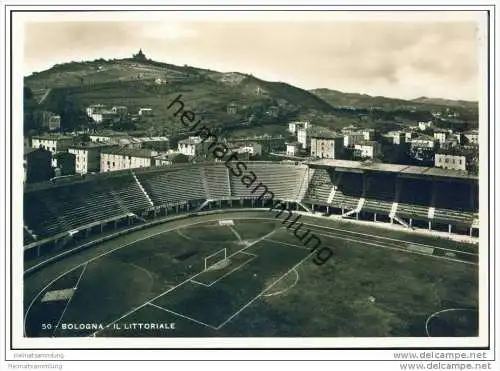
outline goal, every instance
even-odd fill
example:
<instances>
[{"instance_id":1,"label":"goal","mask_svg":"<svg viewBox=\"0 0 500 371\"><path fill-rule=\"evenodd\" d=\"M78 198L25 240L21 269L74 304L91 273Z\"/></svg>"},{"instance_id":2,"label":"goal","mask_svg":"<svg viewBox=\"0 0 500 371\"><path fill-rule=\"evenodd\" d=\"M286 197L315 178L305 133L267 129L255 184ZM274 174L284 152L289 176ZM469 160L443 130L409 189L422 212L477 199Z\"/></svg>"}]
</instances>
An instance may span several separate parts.
<instances>
[{"instance_id":1,"label":"goal","mask_svg":"<svg viewBox=\"0 0 500 371\"><path fill-rule=\"evenodd\" d=\"M226 262L227 258L227 248L223 248L212 254L204 258L204 270L209 270L210 268L214 268L223 263Z\"/></svg>"}]
</instances>

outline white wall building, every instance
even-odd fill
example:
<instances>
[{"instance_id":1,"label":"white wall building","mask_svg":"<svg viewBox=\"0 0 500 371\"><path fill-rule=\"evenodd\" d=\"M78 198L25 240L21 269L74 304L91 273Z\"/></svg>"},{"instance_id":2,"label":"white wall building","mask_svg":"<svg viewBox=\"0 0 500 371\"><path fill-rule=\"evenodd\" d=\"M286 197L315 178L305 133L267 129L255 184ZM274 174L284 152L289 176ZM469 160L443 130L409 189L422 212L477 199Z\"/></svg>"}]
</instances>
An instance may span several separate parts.
<instances>
[{"instance_id":1,"label":"white wall building","mask_svg":"<svg viewBox=\"0 0 500 371\"><path fill-rule=\"evenodd\" d=\"M69 146L73 143L73 137L69 136L55 135L46 135L42 136L33 136L32 141L32 148L42 148L50 151L54 154L62 151L66 151Z\"/></svg>"},{"instance_id":2,"label":"white wall building","mask_svg":"<svg viewBox=\"0 0 500 371\"><path fill-rule=\"evenodd\" d=\"M319 135L317 136L311 137L311 156L319 158L337 159L344 149L344 139L342 136L324 135Z\"/></svg>"},{"instance_id":3,"label":"white wall building","mask_svg":"<svg viewBox=\"0 0 500 371\"><path fill-rule=\"evenodd\" d=\"M298 142L292 142L290 143L286 143L286 152L287 156L297 156L299 153L302 146L302 144Z\"/></svg>"},{"instance_id":4,"label":"white wall building","mask_svg":"<svg viewBox=\"0 0 500 371\"><path fill-rule=\"evenodd\" d=\"M154 157L158 155L157 151L142 149L114 148L109 149L102 149L100 156L100 172L106 172L137 168L154 166Z\"/></svg>"},{"instance_id":5,"label":"white wall building","mask_svg":"<svg viewBox=\"0 0 500 371\"><path fill-rule=\"evenodd\" d=\"M381 154L381 147L380 143L373 141L364 141L366 142L361 142L357 144L356 143L354 147L355 151L357 157L374 159L372 158L376 157Z\"/></svg>"},{"instance_id":6,"label":"white wall building","mask_svg":"<svg viewBox=\"0 0 500 371\"><path fill-rule=\"evenodd\" d=\"M365 136L363 132L350 132L352 133L345 134L344 137L344 147L347 147L352 146L363 141L365 141Z\"/></svg>"}]
</instances>

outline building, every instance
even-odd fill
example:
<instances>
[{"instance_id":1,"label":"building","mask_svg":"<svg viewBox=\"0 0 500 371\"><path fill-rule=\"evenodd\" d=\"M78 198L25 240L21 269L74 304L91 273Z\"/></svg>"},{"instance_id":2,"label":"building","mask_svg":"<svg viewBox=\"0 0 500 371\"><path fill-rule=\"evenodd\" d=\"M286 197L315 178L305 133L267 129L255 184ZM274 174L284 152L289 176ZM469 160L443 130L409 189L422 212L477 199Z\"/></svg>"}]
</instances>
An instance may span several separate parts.
<instances>
[{"instance_id":1,"label":"building","mask_svg":"<svg viewBox=\"0 0 500 371\"><path fill-rule=\"evenodd\" d=\"M302 146L303 149L306 149L308 146L308 141L307 143L308 135L308 128L304 126L300 126L298 125L296 126L297 130L297 142L299 142Z\"/></svg>"},{"instance_id":2,"label":"building","mask_svg":"<svg viewBox=\"0 0 500 371\"><path fill-rule=\"evenodd\" d=\"M153 166L168 166L179 163L185 163L189 162L189 157L181 153L172 151L170 152L160 154L155 157L154 158L154 162Z\"/></svg>"},{"instance_id":3,"label":"building","mask_svg":"<svg viewBox=\"0 0 500 371\"><path fill-rule=\"evenodd\" d=\"M159 153L156 151L145 149L112 148L102 149L100 155L100 172L106 172L123 170L144 167L155 166L155 158Z\"/></svg>"},{"instance_id":4,"label":"building","mask_svg":"<svg viewBox=\"0 0 500 371\"><path fill-rule=\"evenodd\" d=\"M364 140L367 141L373 141L375 137L375 130L373 129L365 129L361 130L364 136Z\"/></svg>"},{"instance_id":5,"label":"building","mask_svg":"<svg viewBox=\"0 0 500 371\"><path fill-rule=\"evenodd\" d=\"M87 116L92 117L92 115L101 113L107 108L102 104L95 104L91 105L86 108L86 112Z\"/></svg>"},{"instance_id":6,"label":"building","mask_svg":"<svg viewBox=\"0 0 500 371\"><path fill-rule=\"evenodd\" d=\"M163 85L167 84L167 80L165 79L163 79L159 77L155 79L155 84L159 85Z\"/></svg>"},{"instance_id":7,"label":"building","mask_svg":"<svg viewBox=\"0 0 500 371\"><path fill-rule=\"evenodd\" d=\"M196 156L203 153L204 152L204 148L201 137L196 137L192 136L187 139L185 139L178 141L178 152L188 156Z\"/></svg>"},{"instance_id":8,"label":"building","mask_svg":"<svg viewBox=\"0 0 500 371\"><path fill-rule=\"evenodd\" d=\"M152 116L153 113L152 108L139 108L138 113L139 116Z\"/></svg>"},{"instance_id":9,"label":"building","mask_svg":"<svg viewBox=\"0 0 500 371\"><path fill-rule=\"evenodd\" d=\"M405 134L405 140L407 143L411 142L412 139L417 137L420 136L416 133L412 131L406 131Z\"/></svg>"},{"instance_id":10,"label":"building","mask_svg":"<svg viewBox=\"0 0 500 371\"><path fill-rule=\"evenodd\" d=\"M406 136L404 132L400 131L390 131L392 132L388 132L386 136L392 139L392 143L396 145L401 145L406 143Z\"/></svg>"},{"instance_id":11,"label":"building","mask_svg":"<svg viewBox=\"0 0 500 371\"><path fill-rule=\"evenodd\" d=\"M363 132L352 131L352 132L345 134L344 132L344 136L343 141L344 147L351 147L361 142L365 141L365 136Z\"/></svg>"},{"instance_id":12,"label":"building","mask_svg":"<svg viewBox=\"0 0 500 371\"><path fill-rule=\"evenodd\" d=\"M61 124L61 116L49 111L42 111L41 114L42 127L47 130L50 131L55 131L60 130Z\"/></svg>"},{"instance_id":13,"label":"building","mask_svg":"<svg viewBox=\"0 0 500 371\"><path fill-rule=\"evenodd\" d=\"M32 141L32 148L42 148L48 150L54 154L59 152L66 151L71 144L73 144L73 137L69 136L48 134L50 135L33 136Z\"/></svg>"},{"instance_id":14,"label":"building","mask_svg":"<svg viewBox=\"0 0 500 371\"><path fill-rule=\"evenodd\" d=\"M440 149L435 155L435 167L452 170L469 171L475 164L477 165L478 154L477 151L461 147L455 147L453 148Z\"/></svg>"},{"instance_id":15,"label":"building","mask_svg":"<svg viewBox=\"0 0 500 371\"><path fill-rule=\"evenodd\" d=\"M289 156L295 156L299 155L302 144L298 142L289 142L291 143L286 143L286 155Z\"/></svg>"},{"instance_id":16,"label":"building","mask_svg":"<svg viewBox=\"0 0 500 371\"><path fill-rule=\"evenodd\" d=\"M41 148L33 148L25 147L24 150L23 162L24 174L24 183L32 183L44 181L48 180L53 177L54 172L51 165L52 153L48 150Z\"/></svg>"},{"instance_id":17,"label":"building","mask_svg":"<svg viewBox=\"0 0 500 371\"><path fill-rule=\"evenodd\" d=\"M76 158L75 154L67 152L59 152L53 156L52 164L55 169L55 176L63 176L74 175L76 168L75 169L76 163L75 165Z\"/></svg>"},{"instance_id":18,"label":"building","mask_svg":"<svg viewBox=\"0 0 500 371\"><path fill-rule=\"evenodd\" d=\"M424 131L432 128L433 124L432 121L425 121L427 122L422 121L420 122L418 122L418 126L419 130Z\"/></svg>"},{"instance_id":19,"label":"building","mask_svg":"<svg viewBox=\"0 0 500 371\"><path fill-rule=\"evenodd\" d=\"M240 154L247 153L251 156L262 155L262 145L258 143L250 143L233 148L233 151Z\"/></svg>"},{"instance_id":20,"label":"building","mask_svg":"<svg viewBox=\"0 0 500 371\"><path fill-rule=\"evenodd\" d=\"M338 159L343 152L344 148L344 137L331 134L326 134L317 134L311 137L311 156L318 158Z\"/></svg>"},{"instance_id":21,"label":"building","mask_svg":"<svg viewBox=\"0 0 500 371\"><path fill-rule=\"evenodd\" d=\"M470 144L479 145L479 131L476 129L472 130L471 130L464 133L464 136Z\"/></svg>"},{"instance_id":22,"label":"building","mask_svg":"<svg viewBox=\"0 0 500 371\"><path fill-rule=\"evenodd\" d=\"M355 157L364 158L368 158L372 159L379 156L381 153L381 144L375 141L363 141L354 145L354 153Z\"/></svg>"},{"instance_id":23,"label":"building","mask_svg":"<svg viewBox=\"0 0 500 371\"><path fill-rule=\"evenodd\" d=\"M234 103L232 103L227 106L227 113L231 115L233 115L237 113L238 109L237 105Z\"/></svg>"},{"instance_id":24,"label":"building","mask_svg":"<svg viewBox=\"0 0 500 371\"><path fill-rule=\"evenodd\" d=\"M298 127L302 127L306 129L310 128L311 126L309 122L292 122L288 123L288 131L294 134L297 134L297 131Z\"/></svg>"},{"instance_id":25,"label":"building","mask_svg":"<svg viewBox=\"0 0 500 371\"><path fill-rule=\"evenodd\" d=\"M436 129L434 132L434 139L435 139L441 144L443 144L447 139L449 133L447 130L441 129Z\"/></svg>"},{"instance_id":26,"label":"building","mask_svg":"<svg viewBox=\"0 0 500 371\"><path fill-rule=\"evenodd\" d=\"M410 156L415 159L421 161L434 161L434 155L437 149L437 140L433 137L431 137L426 135L422 135L414 138L410 141Z\"/></svg>"},{"instance_id":27,"label":"building","mask_svg":"<svg viewBox=\"0 0 500 371\"><path fill-rule=\"evenodd\" d=\"M126 106L116 106L112 107L111 111L116 114L123 117L124 116L126 116L128 112L128 110Z\"/></svg>"},{"instance_id":28,"label":"building","mask_svg":"<svg viewBox=\"0 0 500 371\"><path fill-rule=\"evenodd\" d=\"M75 172L78 174L83 174L96 172L100 172L100 154L102 150L112 148L116 148L116 146L108 144L94 143L89 143L87 144L74 145L68 148L68 152L75 155Z\"/></svg>"},{"instance_id":29,"label":"building","mask_svg":"<svg viewBox=\"0 0 500 371\"><path fill-rule=\"evenodd\" d=\"M342 134L346 135L351 133L356 132L358 131L358 127L354 125L349 125L349 126L342 128L341 133L342 131Z\"/></svg>"},{"instance_id":30,"label":"building","mask_svg":"<svg viewBox=\"0 0 500 371\"><path fill-rule=\"evenodd\" d=\"M89 135L90 139L92 143L103 143L118 144L120 139L126 138L129 137L126 133L120 132L107 131L104 131L100 132L96 132L94 133Z\"/></svg>"}]
</instances>

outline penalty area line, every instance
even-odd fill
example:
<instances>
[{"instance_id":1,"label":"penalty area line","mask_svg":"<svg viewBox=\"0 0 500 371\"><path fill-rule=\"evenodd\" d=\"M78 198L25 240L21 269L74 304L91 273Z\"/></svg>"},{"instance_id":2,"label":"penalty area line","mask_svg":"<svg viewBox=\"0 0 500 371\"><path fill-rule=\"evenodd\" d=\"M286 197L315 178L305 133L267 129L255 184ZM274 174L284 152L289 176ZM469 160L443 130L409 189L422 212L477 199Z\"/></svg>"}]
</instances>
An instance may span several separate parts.
<instances>
[{"instance_id":1,"label":"penalty area line","mask_svg":"<svg viewBox=\"0 0 500 371\"><path fill-rule=\"evenodd\" d=\"M313 251L307 255L276 280L263 290L246 304L222 323L216 328L218 330L225 326L229 322L254 302L261 297L270 289L275 285L282 279L291 272L297 268L302 264L310 257L316 252Z\"/></svg>"}]
</instances>

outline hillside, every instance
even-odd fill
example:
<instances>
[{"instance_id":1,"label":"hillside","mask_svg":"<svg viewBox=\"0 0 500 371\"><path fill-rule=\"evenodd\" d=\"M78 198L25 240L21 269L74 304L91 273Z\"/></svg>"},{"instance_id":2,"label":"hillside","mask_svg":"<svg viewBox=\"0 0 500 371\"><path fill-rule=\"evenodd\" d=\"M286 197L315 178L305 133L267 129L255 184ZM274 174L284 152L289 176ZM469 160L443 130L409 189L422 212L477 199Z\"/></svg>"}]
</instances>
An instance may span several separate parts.
<instances>
[{"instance_id":1,"label":"hillside","mask_svg":"<svg viewBox=\"0 0 500 371\"><path fill-rule=\"evenodd\" d=\"M225 73L188 66L179 66L145 59L127 58L111 60L98 59L93 61L77 62L56 65L47 70L24 77L25 88L31 90L30 110L47 110L61 115L63 128L68 130L82 126L92 125L83 113L85 107L94 104L103 104L107 106L127 106L129 113L136 113L141 108L152 108L153 116L115 124L112 128L119 130L137 129L166 134L176 133L182 130L181 124L167 109L168 104L181 93L186 108L191 110L208 125L226 132L264 133L269 131L274 134L286 132L286 122L293 120L310 120L320 125L336 129L353 123L362 126L383 128L431 118L431 110L442 106L425 103L347 93L325 89L307 91L285 83L264 81L251 75L235 72ZM33 124L25 123L25 128L33 128ZM29 112L24 117L31 117Z\"/></svg>"}]
</instances>

